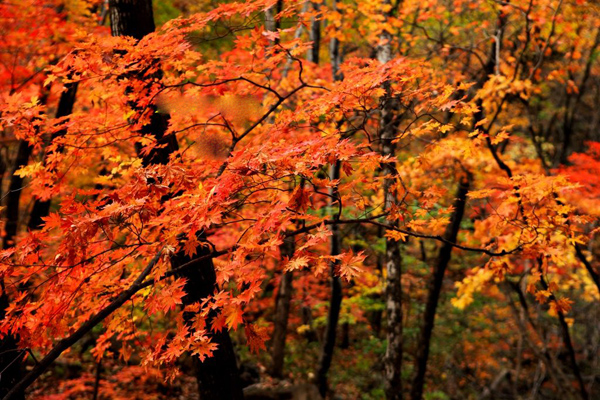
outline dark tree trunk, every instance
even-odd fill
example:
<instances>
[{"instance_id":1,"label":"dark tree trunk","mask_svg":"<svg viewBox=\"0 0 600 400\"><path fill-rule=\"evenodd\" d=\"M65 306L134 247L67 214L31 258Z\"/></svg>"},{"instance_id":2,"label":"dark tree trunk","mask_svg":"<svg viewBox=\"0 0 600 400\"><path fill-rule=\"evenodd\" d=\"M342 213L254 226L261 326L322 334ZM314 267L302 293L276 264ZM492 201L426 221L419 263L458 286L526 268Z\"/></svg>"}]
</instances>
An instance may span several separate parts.
<instances>
[{"instance_id":1,"label":"dark tree trunk","mask_svg":"<svg viewBox=\"0 0 600 400\"><path fill-rule=\"evenodd\" d=\"M595 270L590 261L588 261L580 245L575 243L576 257L583 263L599 291L600 293L600 274Z\"/></svg>"},{"instance_id":2,"label":"dark tree trunk","mask_svg":"<svg viewBox=\"0 0 600 400\"><path fill-rule=\"evenodd\" d=\"M274 321L274 329L271 347L272 360L271 375L276 378L282 378L283 374L284 359L285 353L285 346L287 331L292 291L293 276L293 272L284 272L281 277L276 302L276 307ZM286 238L281 248L282 256L290 258L294 255L295 245L293 237L291 238Z\"/></svg>"},{"instance_id":3,"label":"dark tree trunk","mask_svg":"<svg viewBox=\"0 0 600 400\"><path fill-rule=\"evenodd\" d=\"M421 400L422 396L432 333L433 331L437 307L442 287L443 280L447 266L451 258L452 245L448 243L455 243L464 213L466 201L466 196L469 189L469 180L465 179L460 182L456 197L454 204L454 212L452 216L451 221L446 230L444 237L448 242L444 242L439 250L439 254L434 267L429 288L419 341L417 345L417 354L415 362L415 373L410 394L412 400Z\"/></svg>"},{"instance_id":4,"label":"dark tree trunk","mask_svg":"<svg viewBox=\"0 0 600 400\"><path fill-rule=\"evenodd\" d=\"M227 330L219 332L214 332L210 335L212 342L218 345L218 349L214 352L213 357L205 359L202 363L197 356L193 357L195 373L198 383L199 392L201 400L223 399L242 400L243 394L233 346ZM139 39L154 31L155 27L153 17L151 0L110 0L111 31L113 35L130 36ZM183 307L193 304L213 294L216 288L216 276L212 259L198 261L196 268L187 269L182 275L186 280L185 290L187 295L182 299ZM145 156L143 161L145 165L154 164L166 164L171 154L179 148L174 135L164 135L168 127L169 115L153 112L150 123L142 128L142 134L151 134L157 139L158 145L167 145L155 149ZM191 260L181 253L173 257L171 261L172 268L176 268ZM209 249L199 246L197 250L197 256L205 255Z\"/></svg>"},{"instance_id":5,"label":"dark tree trunk","mask_svg":"<svg viewBox=\"0 0 600 400\"><path fill-rule=\"evenodd\" d=\"M313 326L313 322L312 311L310 307L304 304L301 309L302 324L307 326L309 328L304 332L304 336L308 342L317 342L319 339L315 330ZM306 294L304 291L303 296L306 300Z\"/></svg>"},{"instance_id":6,"label":"dark tree trunk","mask_svg":"<svg viewBox=\"0 0 600 400\"><path fill-rule=\"evenodd\" d=\"M100 384L102 372L102 359L97 362L96 367L95 377L92 396L92 400L96 400L98 399Z\"/></svg>"},{"instance_id":7,"label":"dark tree trunk","mask_svg":"<svg viewBox=\"0 0 600 400\"><path fill-rule=\"evenodd\" d=\"M317 18L312 17L311 20L309 35L310 39L313 43L312 48L308 50L307 60L316 64L320 63L319 62L319 53L321 34L321 21ZM311 3L314 12L318 12L321 5L315 2Z\"/></svg>"},{"instance_id":8,"label":"dark tree trunk","mask_svg":"<svg viewBox=\"0 0 600 400\"><path fill-rule=\"evenodd\" d=\"M328 382L327 375L330 368L335 347L337 329L343 296L341 281L338 275L337 262L332 262L330 266L330 280L331 294L326 327L316 373L316 382L321 396L326 397L328 390ZM333 77L336 81L342 79L338 72L342 56L338 39L332 38L329 46ZM320 21L313 20L311 28L311 38L314 42L313 47L308 56L309 60L318 63L318 52L320 44ZM333 224L331 228L330 255L335 256L341 253L341 236L338 224ZM329 191L331 208L341 207L341 200L337 186L332 186ZM340 179L341 163L338 161L330 166L330 179L335 180ZM337 10L337 0L333 4L333 8ZM314 8L318 10L318 4L313 3ZM332 218L340 218L339 212Z\"/></svg>"},{"instance_id":9,"label":"dark tree trunk","mask_svg":"<svg viewBox=\"0 0 600 400\"><path fill-rule=\"evenodd\" d=\"M19 143L17 153L11 174L11 178L9 186L9 192L7 193L6 214L5 235L3 241L3 248L6 249L14 246L14 237L16 236L19 219L19 209L21 193L23 188L24 178L15 174L16 171L22 167L27 165L32 152L32 148L26 140L20 140Z\"/></svg>"},{"instance_id":10,"label":"dark tree trunk","mask_svg":"<svg viewBox=\"0 0 600 400\"><path fill-rule=\"evenodd\" d=\"M14 246L14 239L17 233L19 218L19 209L21 193L23 188L24 178L15 174L16 171L27 164L33 149L26 140L20 140L18 145L17 154L11 172L9 190L7 194L5 234L3 240L3 248L7 249ZM18 348L18 338L12 335L7 335L0 342L0 397L4 397L20 380L23 374L23 351ZM2 292L0 295L0 320L4 320L6 310L10 303L6 288L6 283L3 278L0 282ZM15 396L16 399L24 399L24 391Z\"/></svg>"},{"instance_id":11,"label":"dark tree trunk","mask_svg":"<svg viewBox=\"0 0 600 400\"><path fill-rule=\"evenodd\" d=\"M337 262L332 262L330 276L331 294L326 329L320 356L316 375L316 379L320 394L325 397L328 390L328 384L327 375L332 361L336 338L336 334L341 306L342 298L342 290L341 281L336 270ZM341 253L341 238L338 225L334 223L331 227L332 232L330 246L330 255L335 256ZM341 166L339 161L330 167L331 180L339 179ZM332 198L338 198L337 188L333 187L331 191Z\"/></svg>"},{"instance_id":12,"label":"dark tree trunk","mask_svg":"<svg viewBox=\"0 0 600 400\"><path fill-rule=\"evenodd\" d=\"M563 342L565 346L572 369L574 375L577 380L579 388L579 392L582 400L588 400L589 396L580 369L576 360L576 354L570 334L568 325L565 319L564 313L559 308L557 312L561 329L561 333L563 338ZM548 285L543 275L540 275L540 281L544 290L548 291L549 289ZM556 298L553 293L549 298L552 301L556 301ZM539 268L542 272L542 260L540 257L539 262Z\"/></svg>"},{"instance_id":13,"label":"dark tree trunk","mask_svg":"<svg viewBox=\"0 0 600 400\"><path fill-rule=\"evenodd\" d=\"M0 398L4 398L11 389L20 381L23 374L23 367L22 359L24 355L23 351L18 348L18 340L12 335L6 335L0 342L0 370L2 370L2 375L0 381ZM0 281L2 292L0 299L0 319L4 319L6 309L9 305L9 299L5 292L5 285L4 280ZM24 399L24 391L19 392L12 398L19 400Z\"/></svg>"},{"instance_id":14,"label":"dark tree trunk","mask_svg":"<svg viewBox=\"0 0 600 400\"><path fill-rule=\"evenodd\" d=\"M154 32L155 28L152 5L152 0L109 0L109 12L111 28L111 32L113 36L130 36L139 40L150 33Z\"/></svg>"},{"instance_id":15,"label":"dark tree trunk","mask_svg":"<svg viewBox=\"0 0 600 400\"><path fill-rule=\"evenodd\" d=\"M600 45L600 29L597 29L594 41L590 49L590 54L585 66L583 75L575 93L575 94L566 93L565 108L562 130L562 136L563 140L560 151L555 165L562 164L568 164L568 159L570 154L573 149L572 146L576 129L577 117L579 116L578 111L580 107L583 96L586 90L591 86L588 81L592 74L592 68L594 63L596 50Z\"/></svg>"},{"instance_id":16,"label":"dark tree trunk","mask_svg":"<svg viewBox=\"0 0 600 400\"><path fill-rule=\"evenodd\" d=\"M201 400L221 399L242 400L243 394L235 353L228 331L225 329L219 332L213 332L209 334L213 343L218 344L218 349L213 352L213 356L202 361L197 357L193 357L194 368ZM187 269L181 276L187 280L184 289L186 293L182 300L183 306L197 303L213 294L217 287L215 269L211 258L197 261L195 267ZM191 258L180 252L171 259L172 268L176 268L191 261ZM209 254L211 250L207 247L199 247L195 258ZM195 315L185 313L183 318L188 321ZM215 315L210 315L206 330L210 330L210 321Z\"/></svg>"},{"instance_id":17,"label":"dark tree trunk","mask_svg":"<svg viewBox=\"0 0 600 400\"><path fill-rule=\"evenodd\" d=\"M78 86L78 82L65 84L67 90L62 93L59 101L56 113L55 118L60 118L68 116L72 113L76 97ZM45 200L36 199L29 217L28 228L32 230L40 228L43 223L43 218L48 216L50 208L51 202L49 199ZM50 143L55 139L66 134L66 130L60 130L52 135L50 139Z\"/></svg>"},{"instance_id":18,"label":"dark tree trunk","mask_svg":"<svg viewBox=\"0 0 600 400\"><path fill-rule=\"evenodd\" d=\"M278 0L276 4L265 11L265 29L269 31L277 31L280 27L280 20L275 18L277 14L281 12L283 8L283 0ZM275 43L279 43L279 39L275 39Z\"/></svg>"},{"instance_id":19,"label":"dark tree trunk","mask_svg":"<svg viewBox=\"0 0 600 400\"><path fill-rule=\"evenodd\" d=\"M293 272L282 272L275 302L274 329L270 346L272 361L270 368L270 375L279 379L283 377L283 371L285 355L285 348L290 307L293 278ZM270 31L277 31L280 27L280 23L279 19L275 19L275 13L281 12L283 5L283 0L278 0L275 6L271 7L265 11L265 28ZM280 246L281 260L293 257L295 250L295 246L294 237L284 239L284 243ZM275 43L279 43L277 39Z\"/></svg>"}]
</instances>

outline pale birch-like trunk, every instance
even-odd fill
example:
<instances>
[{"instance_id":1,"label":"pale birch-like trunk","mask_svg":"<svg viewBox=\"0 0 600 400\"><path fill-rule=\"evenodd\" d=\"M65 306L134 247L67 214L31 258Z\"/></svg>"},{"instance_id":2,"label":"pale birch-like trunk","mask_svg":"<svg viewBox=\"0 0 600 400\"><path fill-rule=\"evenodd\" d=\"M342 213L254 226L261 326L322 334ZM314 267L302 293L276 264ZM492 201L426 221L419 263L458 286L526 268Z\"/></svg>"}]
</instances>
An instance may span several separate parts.
<instances>
[{"instance_id":1,"label":"pale birch-like trunk","mask_svg":"<svg viewBox=\"0 0 600 400\"><path fill-rule=\"evenodd\" d=\"M385 393L387 399L402 399L402 381L401 377L403 349L402 291L401 276L402 278L400 246L397 241L387 238L386 245L385 268L386 272L385 285L385 300L387 316L387 345L384 360ZM391 98L390 87L385 85L386 94L381 111L380 132L381 154L386 157L390 157L391 161L384 164L382 171L384 178L383 182L384 202L384 211L388 212L397 201L397 194L391 189L395 182L396 169L395 154L395 145L393 141L396 135L396 128L397 124L394 118L395 107L393 98ZM380 37L380 43L377 49L377 58L383 65L392 59L391 34L384 29ZM385 5L391 5L390 0L384 0ZM386 13L386 17L390 16Z\"/></svg>"}]
</instances>

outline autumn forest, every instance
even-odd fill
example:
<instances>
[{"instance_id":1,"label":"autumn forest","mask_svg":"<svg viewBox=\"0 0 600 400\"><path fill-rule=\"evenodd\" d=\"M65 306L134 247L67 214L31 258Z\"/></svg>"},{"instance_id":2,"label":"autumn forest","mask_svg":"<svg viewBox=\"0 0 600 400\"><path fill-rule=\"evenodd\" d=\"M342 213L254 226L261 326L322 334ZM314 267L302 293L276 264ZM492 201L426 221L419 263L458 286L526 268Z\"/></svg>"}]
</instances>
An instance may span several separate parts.
<instances>
[{"instance_id":1,"label":"autumn forest","mask_svg":"<svg viewBox=\"0 0 600 400\"><path fill-rule=\"evenodd\" d=\"M598 0L45 0L0 0L0 399L28 399L371 400L530 399L591 400L600 398L600 7Z\"/></svg>"}]
</instances>

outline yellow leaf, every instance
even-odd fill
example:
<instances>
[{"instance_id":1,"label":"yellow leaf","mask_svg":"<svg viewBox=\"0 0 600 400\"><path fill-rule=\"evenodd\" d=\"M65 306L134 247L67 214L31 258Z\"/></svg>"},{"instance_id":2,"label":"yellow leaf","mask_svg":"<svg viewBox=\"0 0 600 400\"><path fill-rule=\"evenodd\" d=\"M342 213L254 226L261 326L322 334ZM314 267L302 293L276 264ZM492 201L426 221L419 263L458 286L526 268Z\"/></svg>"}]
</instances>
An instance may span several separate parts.
<instances>
[{"instance_id":1,"label":"yellow leaf","mask_svg":"<svg viewBox=\"0 0 600 400\"><path fill-rule=\"evenodd\" d=\"M135 111L133 110L131 110L124 115L124 120L128 120L129 118L135 114Z\"/></svg>"},{"instance_id":2,"label":"yellow leaf","mask_svg":"<svg viewBox=\"0 0 600 400\"><path fill-rule=\"evenodd\" d=\"M485 118L479 121L475 124L475 127L478 127L483 125L488 122L487 118Z\"/></svg>"},{"instance_id":3,"label":"yellow leaf","mask_svg":"<svg viewBox=\"0 0 600 400\"><path fill-rule=\"evenodd\" d=\"M495 272L485 269L477 269L475 273L463 279L463 281L455 284L458 289L457 297L450 300L453 306L459 309L463 309L473 302L473 294L479 291L487 281L493 278Z\"/></svg>"},{"instance_id":4,"label":"yellow leaf","mask_svg":"<svg viewBox=\"0 0 600 400\"><path fill-rule=\"evenodd\" d=\"M47 86L51 83L56 80L56 76L52 75L48 75L46 79L44 81L43 86Z\"/></svg>"},{"instance_id":5,"label":"yellow leaf","mask_svg":"<svg viewBox=\"0 0 600 400\"><path fill-rule=\"evenodd\" d=\"M454 127L451 125L448 124L441 126L439 130L440 132L445 133L449 132Z\"/></svg>"},{"instance_id":6,"label":"yellow leaf","mask_svg":"<svg viewBox=\"0 0 600 400\"><path fill-rule=\"evenodd\" d=\"M385 234L385 236L396 241L400 241L405 242L408 235L402 232L393 230L388 230Z\"/></svg>"},{"instance_id":7,"label":"yellow leaf","mask_svg":"<svg viewBox=\"0 0 600 400\"><path fill-rule=\"evenodd\" d=\"M23 167L16 171L15 170L15 175L16 175L22 178L32 176L43 168L43 166L42 162L38 162Z\"/></svg>"},{"instance_id":8,"label":"yellow leaf","mask_svg":"<svg viewBox=\"0 0 600 400\"><path fill-rule=\"evenodd\" d=\"M31 100L29 103L25 103L24 105L26 108L30 108L34 107L39 104L39 100L38 96L33 96L32 95Z\"/></svg>"},{"instance_id":9,"label":"yellow leaf","mask_svg":"<svg viewBox=\"0 0 600 400\"><path fill-rule=\"evenodd\" d=\"M496 191L492 189L483 189L481 190L475 191L471 191L468 193L468 197L472 199L479 199L489 197L495 193Z\"/></svg>"}]
</instances>

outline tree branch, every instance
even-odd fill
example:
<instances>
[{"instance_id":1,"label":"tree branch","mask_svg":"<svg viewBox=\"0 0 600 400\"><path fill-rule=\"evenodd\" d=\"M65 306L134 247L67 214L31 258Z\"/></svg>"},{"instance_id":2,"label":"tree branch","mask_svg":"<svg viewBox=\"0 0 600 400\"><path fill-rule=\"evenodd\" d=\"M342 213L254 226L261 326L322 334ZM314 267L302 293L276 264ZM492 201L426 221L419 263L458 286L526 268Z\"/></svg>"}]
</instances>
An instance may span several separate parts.
<instances>
[{"instance_id":1,"label":"tree branch","mask_svg":"<svg viewBox=\"0 0 600 400\"><path fill-rule=\"evenodd\" d=\"M159 260L163 249L161 249L127 290L123 292L113 300L110 304L95 315L78 328L73 334L59 341L45 357L7 393L3 400L7 400L14 399L17 394L22 392L32 384L40 375L44 373L63 352L68 349L83 337L87 333L92 330L95 326L109 316L126 302L138 291L143 288L144 280L150 273Z\"/></svg>"}]
</instances>

